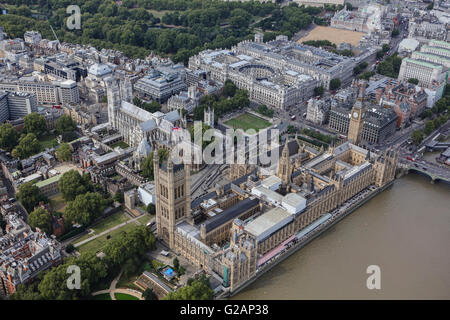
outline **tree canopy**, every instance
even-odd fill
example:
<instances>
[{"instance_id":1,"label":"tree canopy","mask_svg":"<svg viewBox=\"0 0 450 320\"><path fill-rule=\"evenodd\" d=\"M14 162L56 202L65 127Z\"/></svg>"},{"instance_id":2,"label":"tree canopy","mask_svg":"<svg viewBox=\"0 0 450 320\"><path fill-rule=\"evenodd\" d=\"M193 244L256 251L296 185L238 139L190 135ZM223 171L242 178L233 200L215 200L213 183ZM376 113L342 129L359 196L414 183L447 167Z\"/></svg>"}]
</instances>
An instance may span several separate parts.
<instances>
[{"instance_id":1,"label":"tree canopy","mask_svg":"<svg viewBox=\"0 0 450 320\"><path fill-rule=\"evenodd\" d=\"M142 225L140 225L130 231L122 233L120 236L112 238L103 249L107 260L110 265L120 265L132 257L144 255L146 251L154 249L156 245L155 242L155 238L153 234L149 229Z\"/></svg>"},{"instance_id":2,"label":"tree canopy","mask_svg":"<svg viewBox=\"0 0 450 320\"><path fill-rule=\"evenodd\" d=\"M130 57L143 58L153 51L161 55L171 55L174 61L187 63L189 57L205 49L228 48L243 40L252 37L255 27L275 35L283 34L290 37L300 30L306 28L313 22L323 25L324 19L319 16L319 12L339 10L342 6L325 6L324 8L306 7L293 3L282 7L278 3L254 1L175 0L164 1L160 0L125 0L120 7L111 0L80 0L76 2L81 8L83 26L81 30L68 30L65 25L67 18L66 7L70 4L66 1L49 0L44 2L28 0L5 0L4 2L18 6L11 9L8 15L0 15L0 23L11 38L22 36L26 30L38 30L46 39L55 39L48 23L52 25L60 41L92 45L98 48L111 48L120 50ZM146 10L158 11L167 10L160 18ZM48 18L48 20L38 20L35 11Z\"/></svg>"},{"instance_id":3,"label":"tree canopy","mask_svg":"<svg viewBox=\"0 0 450 320\"><path fill-rule=\"evenodd\" d=\"M39 152L41 148L40 144L35 134L33 133L27 133L29 134L24 134L20 137L19 142L19 144L14 148L12 152L12 156L16 158L25 159Z\"/></svg>"},{"instance_id":4,"label":"tree canopy","mask_svg":"<svg viewBox=\"0 0 450 320\"><path fill-rule=\"evenodd\" d=\"M24 123L23 132L26 133L32 133L36 135L36 137L40 137L47 131L47 127L46 122L44 116L33 112L29 114L24 117Z\"/></svg>"},{"instance_id":5,"label":"tree canopy","mask_svg":"<svg viewBox=\"0 0 450 320\"><path fill-rule=\"evenodd\" d=\"M67 143L62 143L55 151L57 159L64 162L65 161L70 161L72 158L71 150L69 144Z\"/></svg>"},{"instance_id":6,"label":"tree canopy","mask_svg":"<svg viewBox=\"0 0 450 320\"><path fill-rule=\"evenodd\" d=\"M190 281L190 284L177 290L177 291L171 292L163 299L167 300L211 300L213 297L213 291L210 287L209 280L204 274L197 279Z\"/></svg>"},{"instance_id":7,"label":"tree canopy","mask_svg":"<svg viewBox=\"0 0 450 320\"><path fill-rule=\"evenodd\" d=\"M102 196L97 193L88 192L86 193L78 194L74 200L69 202L67 206L64 211L64 217L67 222L72 223L77 223L86 226L92 223L96 218L100 217L104 210L106 206L106 200Z\"/></svg>"},{"instance_id":8,"label":"tree canopy","mask_svg":"<svg viewBox=\"0 0 450 320\"><path fill-rule=\"evenodd\" d=\"M51 222L52 218L49 212L43 208L42 207L38 207L28 215L28 224L34 229L38 228L43 231L48 235L52 234L52 229Z\"/></svg>"},{"instance_id":9,"label":"tree canopy","mask_svg":"<svg viewBox=\"0 0 450 320\"><path fill-rule=\"evenodd\" d=\"M11 124L7 123L0 125L0 148L10 151L18 144L19 137L19 133L17 131Z\"/></svg>"},{"instance_id":10,"label":"tree canopy","mask_svg":"<svg viewBox=\"0 0 450 320\"><path fill-rule=\"evenodd\" d=\"M62 134L68 132L72 132L76 130L76 124L69 115L62 115L56 122L55 128L56 127L57 134Z\"/></svg>"},{"instance_id":11,"label":"tree canopy","mask_svg":"<svg viewBox=\"0 0 450 320\"><path fill-rule=\"evenodd\" d=\"M67 201L70 201L75 199L77 195L83 194L87 192L92 190L92 185L90 182L88 175L81 175L77 170L71 170L64 173L58 182L58 186L59 190L62 194L63 198Z\"/></svg>"},{"instance_id":12,"label":"tree canopy","mask_svg":"<svg viewBox=\"0 0 450 320\"><path fill-rule=\"evenodd\" d=\"M336 90L340 88L341 84L341 80L338 78L333 78L330 82L330 90Z\"/></svg>"},{"instance_id":13,"label":"tree canopy","mask_svg":"<svg viewBox=\"0 0 450 320\"><path fill-rule=\"evenodd\" d=\"M46 197L41 194L40 193L39 188L32 183L34 182L28 182L19 186L18 191L16 194L17 198L24 207L29 212L33 211L34 207L42 201L45 202L47 201Z\"/></svg>"},{"instance_id":14,"label":"tree canopy","mask_svg":"<svg viewBox=\"0 0 450 320\"><path fill-rule=\"evenodd\" d=\"M141 168L143 177L147 178L149 180L154 180L154 176L153 151L142 161ZM159 161L161 162L168 158L168 151L165 149L160 148L158 151Z\"/></svg>"}]
</instances>

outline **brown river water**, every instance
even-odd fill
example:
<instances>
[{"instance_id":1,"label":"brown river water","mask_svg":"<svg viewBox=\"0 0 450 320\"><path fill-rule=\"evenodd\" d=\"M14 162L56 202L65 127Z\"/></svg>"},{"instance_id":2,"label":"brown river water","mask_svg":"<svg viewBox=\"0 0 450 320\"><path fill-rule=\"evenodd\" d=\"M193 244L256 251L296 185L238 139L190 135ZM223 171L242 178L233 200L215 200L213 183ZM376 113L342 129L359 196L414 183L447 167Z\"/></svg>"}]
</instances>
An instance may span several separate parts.
<instances>
[{"instance_id":1,"label":"brown river water","mask_svg":"<svg viewBox=\"0 0 450 320\"><path fill-rule=\"evenodd\" d=\"M263 275L231 299L450 299L450 186L442 183L431 184L428 178L414 174L410 174L397 180L394 185L365 204L323 234ZM368 290L365 282L369 276L366 272L368 265L376 265L380 267L381 289Z\"/></svg>"}]
</instances>

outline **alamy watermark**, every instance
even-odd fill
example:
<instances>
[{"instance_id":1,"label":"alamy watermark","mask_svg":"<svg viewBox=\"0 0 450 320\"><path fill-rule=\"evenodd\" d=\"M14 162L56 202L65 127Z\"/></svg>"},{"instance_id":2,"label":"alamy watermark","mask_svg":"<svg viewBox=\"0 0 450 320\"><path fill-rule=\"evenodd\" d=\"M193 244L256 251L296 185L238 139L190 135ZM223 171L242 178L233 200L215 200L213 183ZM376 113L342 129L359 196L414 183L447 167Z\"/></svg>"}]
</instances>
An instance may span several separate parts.
<instances>
[{"instance_id":1,"label":"alamy watermark","mask_svg":"<svg viewBox=\"0 0 450 320\"><path fill-rule=\"evenodd\" d=\"M80 30L81 28L81 11L79 6L77 5L69 5L66 10L66 13L71 15L67 18L66 25L68 30Z\"/></svg>"},{"instance_id":2,"label":"alamy watermark","mask_svg":"<svg viewBox=\"0 0 450 320\"><path fill-rule=\"evenodd\" d=\"M67 274L71 274L67 280L67 288L70 290L78 289L77 290L81 289L81 271L79 266L75 265L69 265L66 271Z\"/></svg>"},{"instance_id":3,"label":"alamy watermark","mask_svg":"<svg viewBox=\"0 0 450 320\"><path fill-rule=\"evenodd\" d=\"M379 266L377 265L369 265L366 270L366 273L371 275L367 278L366 285L369 290L377 289L380 290L381 288L381 270Z\"/></svg>"},{"instance_id":4,"label":"alamy watermark","mask_svg":"<svg viewBox=\"0 0 450 320\"><path fill-rule=\"evenodd\" d=\"M224 132L210 128L205 130L201 121L195 121L193 129L193 139L189 130L181 128L173 128L171 140L176 142L170 154L172 161L176 164L186 163L187 164L205 164L209 165L216 164L257 164L263 166L269 166L278 162L279 158L278 146L279 147L280 134L278 129L273 129L261 130L257 132L253 129L249 129L245 131L238 129L236 130L229 128Z\"/></svg>"}]
</instances>

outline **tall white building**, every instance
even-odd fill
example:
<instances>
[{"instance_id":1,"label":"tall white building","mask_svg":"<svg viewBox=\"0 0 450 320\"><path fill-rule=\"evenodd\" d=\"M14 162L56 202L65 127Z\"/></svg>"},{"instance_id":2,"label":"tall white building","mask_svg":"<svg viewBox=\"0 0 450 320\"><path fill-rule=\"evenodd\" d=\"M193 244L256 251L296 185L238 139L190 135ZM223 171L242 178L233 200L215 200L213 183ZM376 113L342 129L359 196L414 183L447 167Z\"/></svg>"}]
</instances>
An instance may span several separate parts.
<instances>
[{"instance_id":1,"label":"tall white building","mask_svg":"<svg viewBox=\"0 0 450 320\"><path fill-rule=\"evenodd\" d=\"M37 112L37 101L35 95L31 93L17 92L8 92L0 91L0 123L3 123L8 120L16 120L24 117L29 114L33 112Z\"/></svg>"},{"instance_id":2,"label":"tall white building","mask_svg":"<svg viewBox=\"0 0 450 320\"><path fill-rule=\"evenodd\" d=\"M450 43L444 41L432 40L426 45L422 46L421 51L416 51L412 53L411 58L403 58L398 78L399 81L407 81L412 78L419 80L419 85L430 89L440 83L448 80L448 76L450 65Z\"/></svg>"},{"instance_id":3,"label":"tall white building","mask_svg":"<svg viewBox=\"0 0 450 320\"><path fill-rule=\"evenodd\" d=\"M3 90L13 92L26 92L35 94L38 102L45 104L52 104L69 103L78 104L80 101L78 87L75 81L70 80L59 82L43 82L31 81L9 82L4 82L0 83L0 90Z\"/></svg>"},{"instance_id":4,"label":"tall white building","mask_svg":"<svg viewBox=\"0 0 450 320\"><path fill-rule=\"evenodd\" d=\"M317 124L323 124L326 122L329 109L330 109L330 102L322 99L316 99L312 98L308 100L307 109L307 113L306 120L310 121Z\"/></svg>"},{"instance_id":5,"label":"tall white building","mask_svg":"<svg viewBox=\"0 0 450 320\"><path fill-rule=\"evenodd\" d=\"M37 102L36 97L33 93L17 92L9 92L8 95L9 120L14 120L18 119L23 118L27 115L33 112L37 112Z\"/></svg>"}]
</instances>

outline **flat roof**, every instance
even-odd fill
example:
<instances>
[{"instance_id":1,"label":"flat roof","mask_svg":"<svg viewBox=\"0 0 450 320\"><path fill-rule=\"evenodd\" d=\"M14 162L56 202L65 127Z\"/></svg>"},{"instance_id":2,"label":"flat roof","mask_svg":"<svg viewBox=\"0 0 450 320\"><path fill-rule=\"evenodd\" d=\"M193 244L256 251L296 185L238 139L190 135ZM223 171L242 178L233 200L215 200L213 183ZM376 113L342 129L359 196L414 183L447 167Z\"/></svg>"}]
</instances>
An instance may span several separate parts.
<instances>
[{"instance_id":1,"label":"flat roof","mask_svg":"<svg viewBox=\"0 0 450 320\"><path fill-rule=\"evenodd\" d=\"M55 182L59 181L59 180L62 176L62 174L60 174L45 180L37 182L35 185L39 188L43 187Z\"/></svg>"},{"instance_id":2,"label":"flat roof","mask_svg":"<svg viewBox=\"0 0 450 320\"><path fill-rule=\"evenodd\" d=\"M431 68L436 69L442 69L442 67L443 66L428 62L427 62L420 60L413 59L409 58L404 58L405 61L420 65Z\"/></svg>"},{"instance_id":3,"label":"flat roof","mask_svg":"<svg viewBox=\"0 0 450 320\"><path fill-rule=\"evenodd\" d=\"M296 207L300 204L307 201L306 200L306 199L298 194L296 193L287 193L283 198L283 202L291 206Z\"/></svg>"},{"instance_id":4,"label":"flat roof","mask_svg":"<svg viewBox=\"0 0 450 320\"><path fill-rule=\"evenodd\" d=\"M279 184L283 181L278 177L274 175L272 175L262 180L261 185L267 188L268 188L274 185Z\"/></svg>"},{"instance_id":5,"label":"flat roof","mask_svg":"<svg viewBox=\"0 0 450 320\"><path fill-rule=\"evenodd\" d=\"M255 198L254 199L250 198L246 198L233 206L229 208L209 219L205 223L207 233L208 232L215 229L220 226L236 218L241 214L246 211L255 206L259 204L259 199Z\"/></svg>"},{"instance_id":6,"label":"flat roof","mask_svg":"<svg viewBox=\"0 0 450 320\"><path fill-rule=\"evenodd\" d=\"M260 241L266 238L272 233L293 220L293 216L284 209L277 207L272 209L261 215L255 219L246 224L244 229L251 234L257 237L258 241Z\"/></svg>"}]
</instances>

